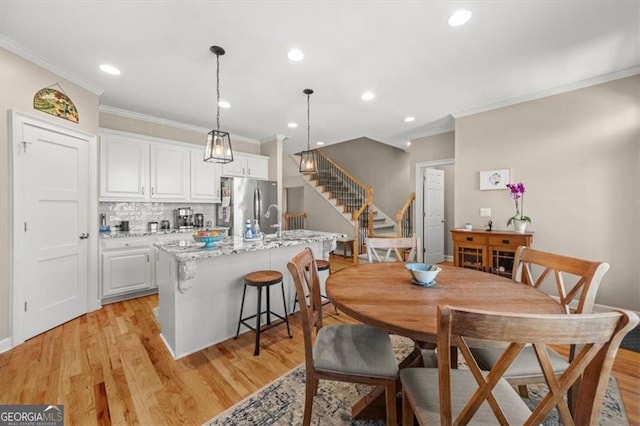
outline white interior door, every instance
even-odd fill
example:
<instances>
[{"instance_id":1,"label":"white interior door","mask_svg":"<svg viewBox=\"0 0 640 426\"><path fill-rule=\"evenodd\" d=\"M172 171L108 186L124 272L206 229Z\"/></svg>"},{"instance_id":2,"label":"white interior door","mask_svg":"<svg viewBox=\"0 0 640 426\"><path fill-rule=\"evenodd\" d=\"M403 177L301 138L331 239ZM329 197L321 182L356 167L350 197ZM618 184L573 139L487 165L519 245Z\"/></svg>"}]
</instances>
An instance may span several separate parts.
<instances>
[{"instance_id":1,"label":"white interior door","mask_svg":"<svg viewBox=\"0 0 640 426\"><path fill-rule=\"evenodd\" d=\"M18 296L23 298L22 338L26 339L56 326L87 312L88 262L89 150L88 141L25 122L21 127L22 133L21 151L16 161L15 180L22 185L22 192L18 200L16 221L24 221L24 226L16 222L14 239L21 241L17 244L16 279L14 289L19 288ZM21 301L17 299L14 306L22 307Z\"/></svg>"},{"instance_id":2,"label":"white interior door","mask_svg":"<svg viewBox=\"0 0 640 426\"><path fill-rule=\"evenodd\" d=\"M423 203L424 219L423 224L425 255L424 262L432 264L444 261L444 171L426 167L423 179Z\"/></svg>"}]
</instances>

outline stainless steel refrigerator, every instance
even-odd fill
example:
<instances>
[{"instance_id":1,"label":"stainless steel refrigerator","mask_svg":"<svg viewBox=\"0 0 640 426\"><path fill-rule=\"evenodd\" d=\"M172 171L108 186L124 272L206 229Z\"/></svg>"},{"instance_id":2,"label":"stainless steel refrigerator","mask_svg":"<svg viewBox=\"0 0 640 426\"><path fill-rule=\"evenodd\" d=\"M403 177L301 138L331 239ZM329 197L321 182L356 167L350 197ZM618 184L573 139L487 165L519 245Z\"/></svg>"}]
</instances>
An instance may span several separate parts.
<instances>
[{"instance_id":1,"label":"stainless steel refrigerator","mask_svg":"<svg viewBox=\"0 0 640 426\"><path fill-rule=\"evenodd\" d=\"M222 202L218 206L216 217L217 225L230 227L229 235L238 236L243 236L246 221L250 220L254 224L254 219L258 219L261 232L268 234L275 233L276 229L271 226L277 223L280 212L272 210L269 218L265 218L265 213L269 206L277 203L277 182L243 178L221 178L221 187Z\"/></svg>"}]
</instances>

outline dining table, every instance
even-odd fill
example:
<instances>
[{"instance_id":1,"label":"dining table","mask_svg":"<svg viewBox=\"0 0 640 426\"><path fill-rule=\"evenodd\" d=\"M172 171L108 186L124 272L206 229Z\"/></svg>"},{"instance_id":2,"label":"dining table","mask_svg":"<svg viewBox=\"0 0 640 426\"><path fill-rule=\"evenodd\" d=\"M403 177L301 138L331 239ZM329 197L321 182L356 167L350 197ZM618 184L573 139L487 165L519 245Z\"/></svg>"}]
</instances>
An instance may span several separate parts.
<instances>
[{"instance_id":1,"label":"dining table","mask_svg":"<svg viewBox=\"0 0 640 426\"><path fill-rule=\"evenodd\" d=\"M502 312L550 314L565 313L563 306L547 294L527 284L518 283L507 278L486 272L439 264L440 271L433 282L427 286L414 281L411 274L401 262L359 264L347 267L331 274L326 280L326 293L333 305L351 317L361 322L433 347L437 341L437 306L448 306ZM374 391L351 408L354 417L367 417L367 409L376 398ZM401 369L410 363L401 364Z\"/></svg>"}]
</instances>

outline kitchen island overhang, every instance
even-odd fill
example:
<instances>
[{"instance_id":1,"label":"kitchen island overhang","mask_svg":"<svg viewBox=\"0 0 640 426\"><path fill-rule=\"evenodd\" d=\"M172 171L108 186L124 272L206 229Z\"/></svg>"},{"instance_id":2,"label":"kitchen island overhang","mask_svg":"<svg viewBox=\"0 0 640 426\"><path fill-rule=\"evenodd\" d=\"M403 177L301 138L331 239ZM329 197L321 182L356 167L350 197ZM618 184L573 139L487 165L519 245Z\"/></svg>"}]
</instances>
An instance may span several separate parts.
<instances>
[{"instance_id":1,"label":"kitchen island overhang","mask_svg":"<svg viewBox=\"0 0 640 426\"><path fill-rule=\"evenodd\" d=\"M295 287L287 268L288 261L305 247L310 247L318 259L328 259L329 253L335 249L337 239L344 238L344 234L305 230L283 231L282 239L270 236L258 241L245 241L238 237L228 237L217 243L213 249L203 249L201 243L168 242L155 244L160 250L156 275L159 297L159 320L162 338L174 358L180 358L235 336L240 310L244 275L249 272L268 269L280 271L283 276L287 309L291 309L295 299ZM244 310L252 309L256 304L256 292L247 291ZM271 297L271 308L279 312L285 312L281 297ZM243 327L240 332L249 330Z\"/></svg>"}]
</instances>

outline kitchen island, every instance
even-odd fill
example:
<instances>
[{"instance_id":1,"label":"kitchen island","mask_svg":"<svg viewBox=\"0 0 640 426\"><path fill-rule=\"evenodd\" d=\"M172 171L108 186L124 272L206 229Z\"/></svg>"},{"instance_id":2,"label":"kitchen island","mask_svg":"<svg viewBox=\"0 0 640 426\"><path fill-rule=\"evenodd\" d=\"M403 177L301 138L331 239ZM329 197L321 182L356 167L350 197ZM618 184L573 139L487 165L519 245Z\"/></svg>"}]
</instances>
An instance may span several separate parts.
<instances>
[{"instance_id":1,"label":"kitchen island","mask_svg":"<svg viewBox=\"0 0 640 426\"><path fill-rule=\"evenodd\" d=\"M273 235L257 241L246 241L238 237L226 237L211 249L202 249L202 243L180 241L155 243L159 250L158 266L156 276L159 293L159 320L162 338L174 358L179 358L198 351L235 335L239 317L244 275L249 272L268 269L280 271L283 276L287 309L291 309L295 299L295 287L287 268L288 260L305 247L310 247L318 259L328 259L329 253L334 249L338 238L345 238L344 234L305 230L283 231L282 239ZM245 302L245 315L256 308L256 291L247 291ZM277 312L284 312L281 297L275 297L271 296L271 309ZM248 331L243 325L241 331Z\"/></svg>"}]
</instances>

